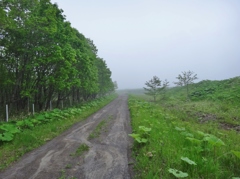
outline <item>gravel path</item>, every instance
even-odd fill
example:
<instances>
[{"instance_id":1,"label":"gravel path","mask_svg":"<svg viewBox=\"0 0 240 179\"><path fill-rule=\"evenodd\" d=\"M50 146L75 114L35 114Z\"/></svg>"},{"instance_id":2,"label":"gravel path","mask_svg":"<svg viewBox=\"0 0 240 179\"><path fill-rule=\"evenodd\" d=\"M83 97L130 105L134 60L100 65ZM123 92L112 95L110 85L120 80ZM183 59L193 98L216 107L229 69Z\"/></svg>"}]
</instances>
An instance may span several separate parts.
<instances>
[{"instance_id":1,"label":"gravel path","mask_svg":"<svg viewBox=\"0 0 240 179\"><path fill-rule=\"evenodd\" d=\"M132 140L128 135L131 131L129 113L127 103L127 96L122 95L100 110L85 120L76 124L71 128L59 136L45 144L45 145L23 156L18 162L8 169L0 173L0 179L52 179L59 178L96 179L125 179L132 178L132 170L129 164L130 156L130 148L132 144ZM105 123L99 135L93 139L89 139L89 135L93 132L97 125L105 119ZM73 155L81 144L85 144L89 146L89 150L79 156Z\"/></svg>"}]
</instances>

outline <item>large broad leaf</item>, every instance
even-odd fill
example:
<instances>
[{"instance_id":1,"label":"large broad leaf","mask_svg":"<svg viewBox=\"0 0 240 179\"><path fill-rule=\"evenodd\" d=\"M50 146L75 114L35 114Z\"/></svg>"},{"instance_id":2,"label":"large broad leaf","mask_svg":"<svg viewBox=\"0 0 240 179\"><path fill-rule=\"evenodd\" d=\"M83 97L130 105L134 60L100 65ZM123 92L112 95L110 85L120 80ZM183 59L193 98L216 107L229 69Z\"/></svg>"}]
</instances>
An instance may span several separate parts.
<instances>
[{"instance_id":1,"label":"large broad leaf","mask_svg":"<svg viewBox=\"0 0 240 179\"><path fill-rule=\"evenodd\" d=\"M193 161L191 160L187 157L181 157L181 161L182 160L187 163L191 165L198 165Z\"/></svg>"},{"instance_id":2,"label":"large broad leaf","mask_svg":"<svg viewBox=\"0 0 240 179\"><path fill-rule=\"evenodd\" d=\"M226 144L222 141L222 140L215 136L210 134L209 134L205 136L203 140L206 141L213 146L219 146L217 147L222 146Z\"/></svg>"},{"instance_id":3,"label":"large broad leaf","mask_svg":"<svg viewBox=\"0 0 240 179\"><path fill-rule=\"evenodd\" d=\"M6 131L13 134L21 132L19 131L21 130L17 129L17 127L11 124L4 124L0 126L0 129L3 129L1 130Z\"/></svg>"},{"instance_id":4,"label":"large broad leaf","mask_svg":"<svg viewBox=\"0 0 240 179\"><path fill-rule=\"evenodd\" d=\"M13 140L13 134L9 132L4 132L6 133L0 134L0 141L9 141Z\"/></svg>"},{"instance_id":5,"label":"large broad leaf","mask_svg":"<svg viewBox=\"0 0 240 179\"><path fill-rule=\"evenodd\" d=\"M45 116L42 114L37 116L36 118L37 120L44 120L46 115L47 116L47 114L45 114ZM47 117L46 118L47 118Z\"/></svg>"},{"instance_id":6,"label":"large broad leaf","mask_svg":"<svg viewBox=\"0 0 240 179\"><path fill-rule=\"evenodd\" d=\"M136 134L132 133L133 134L127 134L132 137L139 143L146 143L148 140L144 138L142 138L141 139L140 134Z\"/></svg>"},{"instance_id":7,"label":"large broad leaf","mask_svg":"<svg viewBox=\"0 0 240 179\"><path fill-rule=\"evenodd\" d=\"M15 124L22 129L27 128L33 128L34 126L33 121L32 123L30 119L26 119L26 120L19 121Z\"/></svg>"},{"instance_id":8,"label":"large broad leaf","mask_svg":"<svg viewBox=\"0 0 240 179\"><path fill-rule=\"evenodd\" d=\"M175 130L180 131L185 131L185 128L183 127L175 127Z\"/></svg>"},{"instance_id":9,"label":"large broad leaf","mask_svg":"<svg viewBox=\"0 0 240 179\"><path fill-rule=\"evenodd\" d=\"M181 171L174 169L171 168L167 171L172 174L176 177L179 178L183 178L188 177L188 173L185 173Z\"/></svg>"},{"instance_id":10,"label":"large broad leaf","mask_svg":"<svg viewBox=\"0 0 240 179\"><path fill-rule=\"evenodd\" d=\"M148 128L144 126L139 126L139 129L145 132L150 132L151 130L151 128Z\"/></svg>"},{"instance_id":11,"label":"large broad leaf","mask_svg":"<svg viewBox=\"0 0 240 179\"><path fill-rule=\"evenodd\" d=\"M194 136L194 135L188 132L184 131L185 132L181 132L181 135L185 135L184 136L193 138Z\"/></svg>"},{"instance_id":12,"label":"large broad leaf","mask_svg":"<svg viewBox=\"0 0 240 179\"><path fill-rule=\"evenodd\" d=\"M191 142L191 143L196 144L201 144L202 141L191 137L187 137L185 138Z\"/></svg>"},{"instance_id":13,"label":"large broad leaf","mask_svg":"<svg viewBox=\"0 0 240 179\"><path fill-rule=\"evenodd\" d=\"M133 133L131 134L127 134L130 136L134 138L134 139L139 138L140 138L140 134L137 134Z\"/></svg>"},{"instance_id":14,"label":"large broad leaf","mask_svg":"<svg viewBox=\"0 0 240 179\"><path fill-rule=\"evenodd\" d=\"M232 150L231 152L240 159L240 151L234 151Z\"/></svg>"},{"instance_id":15,"label":"large broad leaf","mask_svg":"<svg viewBox=\"0 0 240 179\"><path fill-rule=\"evenodd\" d=\"M35 126L42 123L41 122L41 121L36 119L32 119L31 121Z\"/></svg>"},{"instance_id":16,"label":"large broad leaf","mask_svg":"<svg viewBox=\"0 0 240 179\"><path fill-rule=\"evenodd\" d=\"M201 131L197 131L198 134L202 136L205 136L207 134Z\"/></svg>"},{"instance_id":17,"label":"large broad leaf","mask_svg":"<svg viewBox=\"0 0 240 179\"><path fill-rule=\"evenodd\" d=\"M148 140L144 138L141 138L141 142L139 143L146 143Z\"/></svg>"}]
</instances>

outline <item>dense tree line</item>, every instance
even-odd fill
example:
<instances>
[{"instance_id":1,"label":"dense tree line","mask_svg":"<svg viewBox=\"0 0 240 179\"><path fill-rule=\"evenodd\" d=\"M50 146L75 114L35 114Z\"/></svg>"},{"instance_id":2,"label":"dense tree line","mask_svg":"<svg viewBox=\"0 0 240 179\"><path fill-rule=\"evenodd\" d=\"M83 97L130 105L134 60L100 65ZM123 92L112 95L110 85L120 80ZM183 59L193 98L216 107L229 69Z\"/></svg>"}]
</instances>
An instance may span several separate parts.
<instances>
[{"instance_id":1,"label":"dense tree line","mask_svg":"<svg viewBox=\"0 0 240 179\"><path fill-rule=\"evenodd\" d=\"M0 3L0 105L3 111L5 104L9 104L12 110L19 111L27 110L28 103L34 103L38 110L45 110L49 108L50 102L53 99L57 108L61 101L66 99L71 100L72 103L92 99L100 95L104 95L109 92L114 90L114 84L111 79L111 72L104 60L98 57L97 53L97 49L92 40L86 38L66 20L62 10L56 4L52 4L49 0L2 0Z\"/></svg>"}]
</instances>

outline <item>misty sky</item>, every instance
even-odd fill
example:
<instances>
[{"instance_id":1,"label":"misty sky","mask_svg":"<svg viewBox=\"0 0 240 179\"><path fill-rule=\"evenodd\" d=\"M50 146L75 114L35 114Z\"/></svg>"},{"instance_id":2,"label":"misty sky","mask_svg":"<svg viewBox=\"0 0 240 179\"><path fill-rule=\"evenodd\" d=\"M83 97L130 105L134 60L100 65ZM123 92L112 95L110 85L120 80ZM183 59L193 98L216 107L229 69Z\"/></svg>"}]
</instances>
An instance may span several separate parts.
<instances>
[{"instance_id":1,"label":"misty sky","mask_svg":"<svg viewBox=\"0 0 240 179\"><path fill-rule=\"evenodd\" d=\"M156 74L161 80L168 79L172 85L179 73L190 70L198 74L199 80L220 80L240 76L240 0L134 0L123 0L119 1L107 0L95 1L97 0L51 0L52 3L57 3L61 9L63 9L67 20L71 22L72 26L78 29L80 33L93 40L98 49L98 56L104 59L112 72L112 77L113 81L117 81L119 89L134 88L142 88L145 82L152 78Z\"/></svg>"}]
</instances>

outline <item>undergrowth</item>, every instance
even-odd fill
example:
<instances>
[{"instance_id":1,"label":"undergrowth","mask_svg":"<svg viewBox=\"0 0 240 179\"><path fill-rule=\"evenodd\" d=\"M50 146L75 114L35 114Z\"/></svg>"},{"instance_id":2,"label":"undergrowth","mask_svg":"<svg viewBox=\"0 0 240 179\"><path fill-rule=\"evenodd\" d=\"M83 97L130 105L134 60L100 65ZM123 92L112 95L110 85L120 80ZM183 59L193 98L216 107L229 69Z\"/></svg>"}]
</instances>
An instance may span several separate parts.
<instances>
[{"instance_id":1,"label":"undergrowth","mask_svg":"<svg viewBox=\"0 0 240 179\"><path fill-rule=\"evenodd\" d=\"M133 131L130 135L134 138L133 155L136 161L134 166L136 175L135 178L144 178L148 179L159 178L185 178L185 177L194 179L199 178L231 179L235 177L240 177L240 135L234 130L229 130L219 129L218 124L213 122L201 123L195 120L187 120L185 112L181 117L181 113L175 113L165 109L157 104L153 104L130 96L129 101L129 106Z\"/></svg>"}]
</instances>

